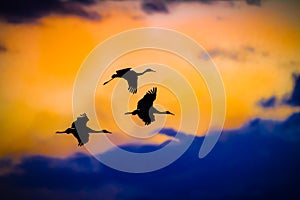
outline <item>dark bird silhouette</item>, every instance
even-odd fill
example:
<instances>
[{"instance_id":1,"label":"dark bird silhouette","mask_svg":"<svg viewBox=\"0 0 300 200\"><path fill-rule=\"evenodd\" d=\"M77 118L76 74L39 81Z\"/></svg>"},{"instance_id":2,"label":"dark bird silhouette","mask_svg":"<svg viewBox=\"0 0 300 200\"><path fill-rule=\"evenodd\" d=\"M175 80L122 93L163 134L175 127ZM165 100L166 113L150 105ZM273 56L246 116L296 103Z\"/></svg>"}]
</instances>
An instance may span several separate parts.
<instances>
[{"instance_id":1,"label":"dark bird silhouette","mask_svg":"<svg viewBox=\"0 0 300 200\"><path fill-rule=\"evenodd\" d=\"M137 109L132 112L128 112L124 113L127 115L129 114L136 115L145 122L145 125L148 125L155 120L154 114L169 114L174 115L174 114L168 111L159 111L155 108L153 107L153 103L156 98L157 93L157 89L155 86L153 89L148 91L141 100L140 99L137 105Z\"/></svg>"},{"instance_id":2,"label":"dark bird silhouette","mask_svg":"<svg viewBox=\"0 0 300 200\"><path fill-rule=\"evenodd\" d=\"M115 78L122 78L126 80L128 84L128 88L129 92L133 93L134 95L137 91L137 86L138 76L140 76L148 72L155 72L155 71L149 68L144 71L145 72L139 73L138 73L134 71L130 68L124 68L126 69L117 70L115 74L112 75L110 80L109 80L102 84L105 85L111 81Z\"/></svg>"},{"instance_id":3,"label":"dark bird silhouette","mask_svg":"<svg viewBox=\"0 0 300 200\"><path fill-rule=\"evenodd\" d=\"M112 133L106 130L97 131L90 128L86 125L89 120L85 113L81 115L79 116L81 117L77 117L77 120L72 123L71 128L68 128L64 131L59 131L55 132L58 134L62 134L66 133L67 134L71 134L76 138L78 142L78 146L81 146L85 144L89 141L89 133L107 133L111 134Z\"/></svg>"}]
</instances>

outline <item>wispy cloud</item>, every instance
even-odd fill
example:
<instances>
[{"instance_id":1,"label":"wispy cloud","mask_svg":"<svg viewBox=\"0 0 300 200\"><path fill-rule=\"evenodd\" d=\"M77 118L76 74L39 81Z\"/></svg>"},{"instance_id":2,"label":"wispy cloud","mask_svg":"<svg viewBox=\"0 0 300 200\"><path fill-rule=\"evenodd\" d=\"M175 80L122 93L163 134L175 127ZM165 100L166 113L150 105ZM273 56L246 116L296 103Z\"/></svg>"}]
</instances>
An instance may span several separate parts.
<instances>
[{"instance_id":1,"label":"wispy cloud","mask_svg":"<svg viewBox=\"0 0 300 200\"><path fill-rule=\"evenodd\" d=\"M246 59L246 57L249 55L253 55L251 54L256 53L256 49L252 46L244 46L237 50L231 49L217 48L211 49L206 52L202 52L200 53L200 57L205 60L209 60L210 56L212 58L214 58L220 57L236 61L240 61Z\"/></svg>"},{"instance_id":2,"label":"wispy cloud","mask_svg":"<svg viewBox=\"0 0 300 200\"><path fill-rule=\"evenodd\" d=\"M255 52L255 48L251 46L245 46L244 49L249 52Z\"/></svg>"}]
</instances>

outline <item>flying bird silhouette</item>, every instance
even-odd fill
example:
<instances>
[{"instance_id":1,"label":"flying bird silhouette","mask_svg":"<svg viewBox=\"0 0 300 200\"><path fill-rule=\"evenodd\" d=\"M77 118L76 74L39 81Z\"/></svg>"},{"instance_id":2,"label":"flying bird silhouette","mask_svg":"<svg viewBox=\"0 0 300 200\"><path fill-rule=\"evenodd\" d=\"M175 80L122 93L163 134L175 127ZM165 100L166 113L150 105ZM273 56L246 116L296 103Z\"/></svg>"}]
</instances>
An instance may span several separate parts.
<instances>
[{"instance_id":1,"label":"flying bird silhouette","mask_svg":"<svg viewBox=\"0 0 300 200\"><path fill-rule=\"evenodd\" d=\"M137 105L137 109L131 112L126 112L125 115L132 114L132 115L136 115L145 122L145 125L149 125L150 123L155 121L154 113L155 114L169 114L174 115L174 114L168 111L159 111L155 108L153 107L153 103L156 98L157 93L157 89L155 86L153 89L148 91L141 100L140 99Z\"/></svg>"},{"instance_id":2,"label":"flying bird silhouette","mask_svg":"<svg viewBox=\"0 0 300 200\"><path fill-rule=\"evenodd\" d=\"M68 128L64 131L58 131L55 133L60 134L66 133L67 134L71 134L76 138L78 142L78 146L81 146L85 144L89 141L89 133L107 133L111 134L112 133L106 130L97 131L90 128L86 125L89 120L89 119L86 115L86 113L82 114L81 113L80 117L77 117L77 120L72 123L71 128Z\"/></svg>"},{"instance_id":3,"label":"flying bird silhouette","mask_svg":"<svg viewBox=\"0 0 300 200\"><path fill-rule=\"evenodd\" d=\"M110 80L109 80L102 84L105 85L111 81L115 78L122 78L126 80L128 84L128 88L129 92L133 93L134 95L137 91L137 86L138 76L140 76L148 72L155 72L155 71L149 68L142 72L143 73L138 73L133 70L130 68L124 68L126 69L117 70L115 74L112 75Z\"/></svg>"}]
</instances>

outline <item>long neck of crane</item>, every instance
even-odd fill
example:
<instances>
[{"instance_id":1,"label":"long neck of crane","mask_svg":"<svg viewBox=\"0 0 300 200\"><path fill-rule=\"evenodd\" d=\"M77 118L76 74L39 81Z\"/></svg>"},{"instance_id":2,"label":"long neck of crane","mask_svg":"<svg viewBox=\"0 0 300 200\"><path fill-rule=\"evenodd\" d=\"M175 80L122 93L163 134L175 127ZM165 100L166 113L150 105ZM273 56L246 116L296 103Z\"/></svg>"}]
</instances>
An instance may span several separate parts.
<instances>
[{"instance_id":1,"label":"long neck of crane","mask_svg":"<svg viewBox=\"0 0 300 200\"><path fill-rule=\"evenodd\" d=\"M148 72L150 72L146 70L140 73L137 73L138 76L142 75Z\"/></svg>"},{"instance_id":2,"label":"long neck of crane","mask_svg":"<svg viewBox=\"0 0 300 200\"><path fill-rule=\"evenodd\" d=\"M135 110L131 112L126 112L125 115L130 115L128 114L134 115L138 114L139 111L137 110Z\"/></svg>"},{"instance_id":3,"label":"long neck of crane","mask_svg":"<svg viewBox=\"0 0 300 200\"><path fill-rule=\"evenodd\" d=\"M167 112L165 111L160 111L155 109L155 114L167 114Z\"/></svg>"}]
</instances>

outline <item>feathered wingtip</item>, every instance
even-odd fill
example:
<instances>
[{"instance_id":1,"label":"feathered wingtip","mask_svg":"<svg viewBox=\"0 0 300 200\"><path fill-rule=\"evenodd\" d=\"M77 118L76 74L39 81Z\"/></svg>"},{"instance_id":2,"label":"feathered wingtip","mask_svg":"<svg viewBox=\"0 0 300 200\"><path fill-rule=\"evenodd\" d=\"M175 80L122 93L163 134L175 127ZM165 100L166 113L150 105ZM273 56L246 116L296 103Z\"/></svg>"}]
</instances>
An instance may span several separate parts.
<instances>
[{"instance_id":1,"label":"feathered wingtip","mask_svg":"<svg viewBox=\"0 0 300 200\"><path fill-rule=\"evenodd\" d=\"M146 93L150 94L153 94L157 92L157 87L153 87L154 88L150 90Z\"/></svg>"},{"instance_id":2,"label":"feathered wingtip","mask_svg":"<svg viewBox=\"0 0 300 200\"><path fill-rule=\"evenodd\" d=\"M86 113L84 113L79 115L82 117L86 117L87 116Z\"/></svg>"},{"instance_id":3,"label":"feathered wingtip","mask_svg":"<svg viewBox=\"0 0 300 200\"><path fill-rule=\"evenodd\" d=\"M81 115L77 117L77 120L85 119L89 120L89 118L88 118L86 113L82 113L84 114L79 114Z\"/></svg>"}]
</instances>

